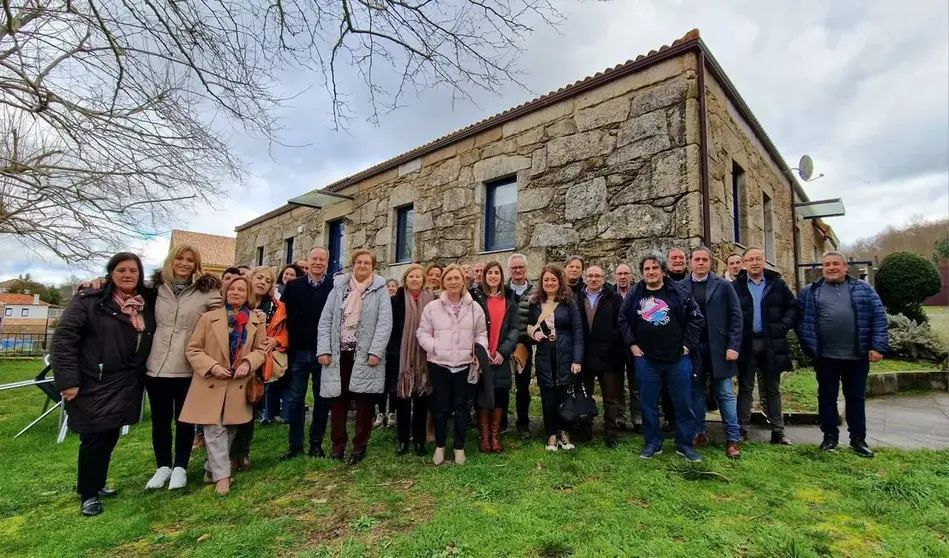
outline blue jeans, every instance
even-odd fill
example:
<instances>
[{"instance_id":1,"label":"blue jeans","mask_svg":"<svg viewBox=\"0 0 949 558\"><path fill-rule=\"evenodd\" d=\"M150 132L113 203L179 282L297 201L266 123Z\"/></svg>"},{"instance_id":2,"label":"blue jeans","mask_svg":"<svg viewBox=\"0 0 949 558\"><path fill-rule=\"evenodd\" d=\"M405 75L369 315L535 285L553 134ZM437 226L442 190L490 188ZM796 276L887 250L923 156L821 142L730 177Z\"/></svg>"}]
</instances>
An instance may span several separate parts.
<instances>
[{"instance_id":1,"label":"blue jeans","mask_svg":"<svg viewBox=\"0 0 949 558\"><path fill-rule=\"evenodd\" d=\"M263 411L263 418L267 420L273 420L277 415L276 411L279 410L279 415L285 422L289 422L289 377L286 375L277 381L265 384L265 396L264 400L265 404Z\"/></svg>"},{"instance_id":2,"label":"blue jeans","mask_svg":"<svg viewBox=\"0 0 949 558\"><path fill-rule=\"evenodd\" d=\"M727 442L740 442L740 429L738 420L737 405L731 377L719 379L712 377L711 384L718 403ZM705 387L707 374L711 372L711 363L704 359L702 365L693 375L692 402L692 407L696 423L695 434L706 434L706 422L707 398Z\"/></svg>"},{"instance_id":3,"label":"blue jeans","mask_svg":"<svg viewBox=\"0 0 949 558\"><path fill-rule=\"evenodd\" d=\"M822 433L837 440L839 436L839 415L837 407L838 386L842 385L846 406L845 414L851 441L866 441L866 414L865 410L866 388L870 365L868 359L854 360L845 360L825 358L821 357L815 361L816 376L818 383L818 407Z\"/></svg>"},{"instance_id":4,"label":"blue jeans","mask_svg":"<svg viewBox=\"0 0 949 558\"><path fill-rule=\"evenodd\" d=\"M311 377L314 385L314 398L313 419L310 429L310 446L321 445L326 432L328 420L329 405L319 394L321 374L321 367L317 361L316 351L295 351L290 353L289 376L289 396L288 400L289 414L289 444L291 449L302 449L304 442L305 408L305 400L308 387Z\"/></svg>"},{"instance_id":5,"label":"blue jeans","mask_svg":"<svg viewBox=\"0 0 949 558\"><path fill-rule=\"evenodd\" d=\"M692 447L695 429L695 417L691 409L692 389L692 365L689 356L682 356L677 362L663 362L641 357L634 358L640 396L644 435L646 445L662 448L664 438L659 420L659 400L664 384L668 385L674 408L676 433L675 438L677 448Z\"/></svg>"}]
</instances>

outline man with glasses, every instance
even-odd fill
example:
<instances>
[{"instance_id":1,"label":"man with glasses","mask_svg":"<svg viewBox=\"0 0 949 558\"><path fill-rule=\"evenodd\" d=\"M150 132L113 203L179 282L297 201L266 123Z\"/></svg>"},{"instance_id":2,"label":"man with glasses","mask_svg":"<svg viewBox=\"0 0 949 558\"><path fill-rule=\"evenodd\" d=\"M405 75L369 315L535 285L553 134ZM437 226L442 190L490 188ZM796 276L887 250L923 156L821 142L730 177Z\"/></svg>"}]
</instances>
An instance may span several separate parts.
<instances>
[{"instance_id":1,"label":"man with glasses","mask_svg":"<svg viewBox=\"0 0 949 558\"><path fill-rule=\"evenodd\" d=\"M641 430L642 423L639 398L635 380L635 368L631 353L624 351L625 355L622 365L625 370L626 385L629 391L629 414L627 419L626 404L626 397L623 382L620 383L618 397L619 401L617 423L620 428L631 428L637 431ZM614 272L614 290L624 299L632 289L632 273L629 265L622 263L617 266Z\"/></svg>"},{"instance_id":2,"label":"man with glasses","mask_svg":"<svg viewBox=\"0 0 949 558\"><path fill-rule=\"evenodd\" d=\"M765 267L765 254L759 247L749 247L743 254L744 270L740 272L733 285L738 296L743 316L743 332L739 360L739 383L738 412L742 439L747 441L747 431L750 421L756 372L760 371L758 390L765 392L767 406L764 410L772 429L771 444L792 445L785 435L780 387L781 373L792 368L787 333L795 327L798 310L797 301L780 274Z\"/></svg>"},{"instance_id":3,"label":"man with glasses","mask_svg":"<svg viewBox=\"0 0 949 558\"><path fill-rule=\"evenodd\" d=\"M533 345L529 340L527 334L528 315L531 297L534 292L534 285L526 278L527 272L527 258L523 254L515 253L508 260L508 267L509 273L508 290L518 306L518 313L522 330L519 342L525 345L527 352L526 364L521 372L515 375L514 381L516 392L515 401L517 429L522 439L530 438L529 422L530 390L531 376L533 357ZM508 417L506 412L503 418L502 430L508 430Z\"/></svg>"}]
</instances>

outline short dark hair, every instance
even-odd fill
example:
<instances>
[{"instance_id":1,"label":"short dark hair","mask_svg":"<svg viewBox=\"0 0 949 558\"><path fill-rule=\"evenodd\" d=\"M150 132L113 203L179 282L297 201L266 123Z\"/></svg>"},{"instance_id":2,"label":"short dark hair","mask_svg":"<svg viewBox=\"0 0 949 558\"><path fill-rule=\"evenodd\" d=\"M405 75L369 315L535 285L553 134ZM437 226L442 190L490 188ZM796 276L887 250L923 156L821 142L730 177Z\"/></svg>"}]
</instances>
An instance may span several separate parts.
<instances>
[{"instance_id":1,"label":"short dark hair","mask_svg":"<svg viewBox=\"0 0 949 558\"><path fill-rule=\"evenodd\" d=\"M764 250L759 247L755 246L749 246L743 251L742 255L743 259L750 251L756 250L763 253L764 255Z\"/></svg>"},{"instance_id":2,"label":"short dark hair","mask_svg":"<svg viewBox=\"0 0 949 558\"><path fill-rule=\"evenodd\" d=\"M302 268L294 263L288 264L283 267L277 279L277 285L283 285L283 276L286 270L289 268L294 270L298 278L304 275Z\"/></svg>"},{"instance_id":3,"label":"short dark hair","mask_svg":"<svg viewBox=\"0 0 949 558\"><path fill-rule=\"evenodd\" d=\"M565 267L571 263L576 260L579 261L582 268L586 267L584 259L578 255L571 255L566 259L563 267Z\"/></svg>"},{"instance_id":4,"label":"short dark hair","mask_svg":"<svg viewBox=\"0 0 949 558\"><path fill-rule=\"evenodd\" d=\"M222 272L222 276L227 274L240 275L240 271L239 268L235 267L229 267ZM241 266L248 269L247 266Z\"/></svg>"},{"instance_id":5,"label":"short dark hair","mask_svg":"<svg viewBox=\"0 0 949 558\"><path fill-rule=\"evenodd\" d=\"M242 269L251 270L251 267L247 265L240 265L239 267L238 265L238 270Z\"/></svg>"},{"instance_id":6,"label":"short dark hair","mask_svg":"<svg viewBox=\"0 0 949 558\"><path fill-rule=\"evenodd\" d=\"M640 259L639 266L641 274L643 272L644 266L647 261L653 261L658 264L665 274L667 271L666 258L659 251L651 251L644 254Z\"/></svg>"},{"instance_id":7,"label":"short dark hair","mask_svg":"<svg viewBox=\"0 0 949 558\"><path fill-rule=\"evenodd\" d=\"M127 261L134 261L139 271L139 277L136 287L136 291L140 293L144 288L144 268L141 260L138 255L130 252L119 252L112 256L107 263L106 268L107 273L106 282L107 287L113 285L112 274L118 266L120 264Z\"/></svg>"},{"instance_id":8,"label":"short dark hair","mask_svg":"<svg viewBox=\"0 0 949 558\"><path fill-rule=\"evenodd\" d=\"M705 252L709 257L711 260L712 254L711 250L707 247L703 245L699 245L701 246L695 248L691 250L691 252L689 256L690 258L697 252Z\"/></svg>"}]
</instances>

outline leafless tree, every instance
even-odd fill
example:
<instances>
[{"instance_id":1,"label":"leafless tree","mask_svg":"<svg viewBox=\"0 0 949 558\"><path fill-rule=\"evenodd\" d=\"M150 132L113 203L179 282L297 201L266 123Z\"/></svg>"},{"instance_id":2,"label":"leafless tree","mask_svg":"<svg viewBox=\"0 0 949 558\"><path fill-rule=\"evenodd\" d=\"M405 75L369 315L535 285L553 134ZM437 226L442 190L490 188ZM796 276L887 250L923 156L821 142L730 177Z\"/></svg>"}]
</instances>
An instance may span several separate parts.
<instances>
[{"instance_id":1,"label":"leafless tree","mask_svg":"<svg viewBox=\"0 0 949 558\"><path fill-rule=\"evenodd\" d=\"M248 171L229 140L238 132L271 142L280 142L276 111L293 96L278 85L285 70L309 71L321 78L332 109L327 119L336 129L359 112L354 103L366 101L370 121L400 106L402 99L427 87L447 87L455 98L470 98L474 90L497 91L502 84L517 80L515 62L521 43L533 25L553 25L562 17L548 0L59 0L0 0L0 86L3 109L0 119L0 236L11 235L33 249L44 249L70 262L86 262L135 238L147 237L167 224L174 210L214 203L224 185L242 182Z\"/></svg>"}]
</instances>

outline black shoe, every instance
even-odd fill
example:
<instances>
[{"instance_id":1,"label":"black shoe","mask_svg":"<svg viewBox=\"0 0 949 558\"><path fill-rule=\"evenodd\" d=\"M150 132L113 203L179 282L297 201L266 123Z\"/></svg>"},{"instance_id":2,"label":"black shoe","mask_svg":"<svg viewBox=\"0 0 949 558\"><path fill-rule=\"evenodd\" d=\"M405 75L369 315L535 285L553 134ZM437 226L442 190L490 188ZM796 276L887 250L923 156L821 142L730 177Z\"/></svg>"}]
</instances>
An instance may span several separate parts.
<instances>
[{"instance_id":1,"label":"black shoe","mask_svg":"<svg viewBox=\"0 0 949 558\"><path fill-rule=\"evenodd\" d=\"M409 452L409 445L408 443L400 442L397 447L396 456L402 456Z\"/></svg>"},{"instance_id":2,"label":"black shoe","mask_svg":"<svg viewBox=\"0 0 949 558\"><path fill-rule=\"evenodd\" d=\"M326 454L321 445L314 444L310 446L309 456L315 458L325 458Z\"/></svg>"},{"instance_id":3,"label":"black shoe","mask_svg":"<svg viewBox=\"0 0 949 558\"><path fill-rule=\"evenodd\" d=\"M607 436L605 439L605 444L607 448L612 449L616 448L618 445L618 439L614 436Z\"/></svg>"},{"instance_id":4,"label":"black shoe","mask_svg":"<svg viewBox=\"0 0 949 558\"><path fill-rule=\"evenodd\" d=\"M414 445L415 454L420 457L426 456L427 452L426 445L423 441L422 443L416 442Z\"/></svg>"},{"instance_id":5,"label":"black shoe","mask_svg":"<svg viewBox=\"0 0 949 558\"><path fill-rule=\"evenodd\" d=\"M330 459L334 461L340 461L340 462L344 460L344 456L342 453L338 453L340 454L334 452L330 455Z\"/></svg>"},{"instance_id":6,"label":"black shoe","mask_svg":"<svg viewBox=\"0 0 949 558\"><path fill-rule=\"evenodd\" d=\"M273 423L272 419L268 418L261 418L259 422L260 426L263 427L273 424Z\"/></svg>"},{"instance_id":7,"label":"black shoe","mask_svg":"<svg viewBox=\"0 0 949 558\"><path fill-rule=\"evenodd\" d=\"M770 444L780 445L791 446L792 442L785 436L783 432L779 431L773 431L771 437Z\"/></svg>"},{"instance_id":8,"label":"black shoe","mask_svg":"<svg viewBox=\"0 0 949 558\"><path fill-rule=\"evenodd\" d=\"M819 447L820 451L829 452L835 452L838 448L838 441L836 438L826 435L825 435L822 442Z\"/></svg>"},{"instance_id":9,"label":"black shoe","mask_svg":"<svg viewBox=\"0 0 949 558\"><path fill-rule=\"evenodd\" d=\"M873 458L875 455L873 451L869 448L865 440L851 440L850 445L851 449L859 456L867 458Z\"/></svg>"},{"instance_id":10,"label":"black shoe","mask_svg":"<svg viewBox=\"0 0 949 558\"><path fill-rule=\"evenodd\" d=\"M518 424L516 428L519 435L522 440L527 440L531 437L529 424Z\"/></svg>"},{"instance_id":11,"label":"black shoe","mask_svg":"<svg viewBox=\"0 0 949 558\"><path fill-rule=\"evenodd\" d=\"M82 515L92 517L101 514L103 511L103 507L101 503L98 498L91 498L81 503L81 511Z\"/></svg>"},{"instance_id":12,"label":"black shoe","mask_svg":"<svg viewBox=\"0 0 949 558\"><path fill-rule=\"evenodd\" d=\"M104 487L99 490L99 497L112 497L117 495L118 491L109 487Z\"/></svg>"},{"instance_id":13,"label":"black shoe","mask_svg":"<svg viewBox=\"0 0 949 558\"><path fill-rule=\"evenodd\" d=\"M347 463L348 466L353 466L361 462L365 457L365 450L359 451L353 451Z\"/></svg>"},{"instance_id":14,"label":"black shoe","mask_svg":"<svg viewBox=\"0 0 949 558\"><path fill-rule=\"evenodd\" d=\"M304 453L302 447L290 447L287 451L280 456L280 461L288 461L300 456Z\"/></svg>"},{"instance_id":15,"label":"black shoe","mask_svg":"<svg viewBox=\"0 0 949 558\"><path fill-rule=\"evenodd\" d=\"M670 433L674 431L675 429L675 423L671 421L665 421L661 428L662 432L666 433Z\"/></svg>"}]
</instances>

